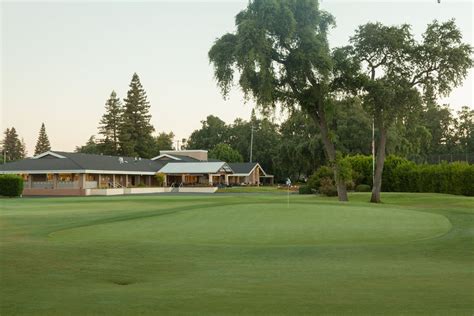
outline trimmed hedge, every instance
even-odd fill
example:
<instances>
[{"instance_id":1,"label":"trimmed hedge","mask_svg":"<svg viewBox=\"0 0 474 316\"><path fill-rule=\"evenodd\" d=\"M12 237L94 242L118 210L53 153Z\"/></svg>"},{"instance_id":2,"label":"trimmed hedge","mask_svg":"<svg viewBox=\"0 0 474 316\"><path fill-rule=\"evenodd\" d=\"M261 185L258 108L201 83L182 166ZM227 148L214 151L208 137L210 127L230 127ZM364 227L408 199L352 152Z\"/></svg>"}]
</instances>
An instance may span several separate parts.
<instances>
[{"instance_id":1,"label":"trimmed hedge","mask_svg":"<svg viewBox=\"0 0 474 316\"><path fill-rule=\"evenodd\" d=\"M400 157L389 155L385 161L382 179L382 191L387 192L418 192L443 193L459 195L474 196L474 166L464 162L459 162L435 164L417 164ZM368 156L357 155L344 158L350 162L353 170L353 177L356 187L362 184L372 185L372 158Z\"/></svg>"},{"instance_id":2,"label":"trimmed hedge","mask_svg":"<svg viewBox=\"0 0 474 316\"><path fill-rule=\"evenodd\" d=\"M13 175L0 175L0 196L16 197L21 195L23 191L23 178L19 176Z\"/></svg>"},{"instance_id":3,"label":"trimmed hedge","mask_svg":"<svg viewBox=\"0 0 474 316\"><path fill-rule=\"evenodd\" d=\"M443 163L435 165L419 165L409 162L405 162L393 169L393 174L382 181L390 181L394 184L389 187L390 191L399 192L422 192L445 193L459 195L474 196L474 165L470 165L462 162L447 163ZM384 191L389 191L386 187Z\"/></svg>"}]
</instances>

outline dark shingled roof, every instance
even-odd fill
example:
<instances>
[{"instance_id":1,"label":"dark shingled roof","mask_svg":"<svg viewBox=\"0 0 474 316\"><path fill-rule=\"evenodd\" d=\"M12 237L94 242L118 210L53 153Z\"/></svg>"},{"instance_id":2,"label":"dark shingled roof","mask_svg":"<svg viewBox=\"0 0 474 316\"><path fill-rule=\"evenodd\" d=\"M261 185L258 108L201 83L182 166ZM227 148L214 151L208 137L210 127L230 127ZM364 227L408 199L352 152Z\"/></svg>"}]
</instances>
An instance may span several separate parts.
<instances>
[{"instance_id":1,"label":"dark shingled roof","mask_svg":"<svg viewBox=\"0 0 474 316\"><path fill-rule=\"evenodd\" d=\"M228 164L233 171L234 173L241 174L249 174L256 165L258 165L258 163L254 162L251 163L249 162L245 163L228 163Z\"/></svg>"},{"instance_id":2,"label":"dark shingled roof","mask_svg":"<svg viewBox=\"0 0 474 316\"><path fill-rule=\"evenodd\" d=\"M154 161L147 159L136 159L132 157L123 157L122 163L117 156L98 155L79 153L72 153L56 151L51 151L54 153L65 157L66 158L47 157L36 159L25 159L0 165L0 171L43 170L96 170L115 171L146 172L155 172L162 168L167 163L160 161Z\"/></svg>"},{"instance_id":3,"label":"dark shingled roof","mask_svg":"<svg viewBox=\"0 0 474 316\"><path fill-rule=\"evenodd\" d=\"M56 171L89 170L115 171L122 172L133 172L154 173L158 171L169 162L177 163L196 162L202 162L189 156L180 156L178 161L173 160L169 161L143 159L137 159L133 157L123 157L113 156L77 153L73 153L58 151L50 151L66 158L59 158L49 155L37 159L29 158L0 165L0 173L3 171L45 171L52 170ZM228 163L233 172L239 174L249 174L258 163ZM221 162L220 160L214 159L210 159L206 162Z\"/></svg>"},{"instance_id":4,"label":"dark shingled roof","mask_svg":"<svg viewBox=\"0 0 474 316\"><path fill-rule=\"evenodd\" d=\"M167 159L165 160L155 160L158 161L163 161L176 163L179 162L225 162L218 159L208 158L208 160L202 161L190 156L184 155L178 155L166 154L168 155L180 159L178 160Z\"/></svg>"}]
</instances>

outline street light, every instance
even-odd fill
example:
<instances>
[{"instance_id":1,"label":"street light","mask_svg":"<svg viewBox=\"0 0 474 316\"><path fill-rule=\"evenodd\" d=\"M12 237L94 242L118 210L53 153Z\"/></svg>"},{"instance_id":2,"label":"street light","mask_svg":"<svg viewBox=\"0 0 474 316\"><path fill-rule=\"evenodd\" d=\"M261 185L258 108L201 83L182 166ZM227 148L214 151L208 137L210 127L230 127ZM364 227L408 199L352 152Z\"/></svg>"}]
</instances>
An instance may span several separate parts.
<instances>
[{"instance_id":1,"label":"street light","mask_svg":"<svg viewBox=\"0 0 474 316\"><path fill-rule=\"evenodd\" d=\"M253 124L252 122L251 129L251 134L250 151L250 162L253 162L253 137L254 129Z\"/></svg>"}]
</instances>

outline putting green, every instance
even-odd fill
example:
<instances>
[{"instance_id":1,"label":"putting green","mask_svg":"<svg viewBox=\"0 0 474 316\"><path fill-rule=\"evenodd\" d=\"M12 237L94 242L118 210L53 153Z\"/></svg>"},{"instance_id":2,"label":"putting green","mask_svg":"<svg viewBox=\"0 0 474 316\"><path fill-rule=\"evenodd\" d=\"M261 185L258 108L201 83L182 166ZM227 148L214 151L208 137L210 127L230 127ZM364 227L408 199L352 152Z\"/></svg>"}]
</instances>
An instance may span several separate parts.
<instances>
[{"instance_id":1,"label":"putting green","mask_svg":"<svg viewBox=\"0 0 474 316\"><path fill-rule=\"evenodd\" d=\"M67 229L50 234L53 240L62 241L108 241L150 241L169 244L264 246L318 245L331 244L384 243L397 243L429 238L441 235L449 231L451 227L450 223L443 215L387 207L379 208L344 205L312 204L293 204L288 208L286 204L260 203L262 204L243 204L186 209L181 208L163 215L129 218L125 220L113 219L106 223Z\"/></svg>"}]
</instances>

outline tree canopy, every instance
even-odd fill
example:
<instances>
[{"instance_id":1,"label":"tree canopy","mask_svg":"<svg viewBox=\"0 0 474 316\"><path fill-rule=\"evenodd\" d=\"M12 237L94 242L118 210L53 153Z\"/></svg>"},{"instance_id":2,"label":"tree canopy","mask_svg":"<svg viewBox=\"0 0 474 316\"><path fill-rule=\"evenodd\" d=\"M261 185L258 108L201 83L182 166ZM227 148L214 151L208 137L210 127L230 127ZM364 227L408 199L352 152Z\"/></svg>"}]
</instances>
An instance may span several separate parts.
<instances>
[{"instance_id":1,"label":"tree canopy","mask_svg":"<svg viewBox=\"0 0 474 316\"><path fill-rule=\"evenodd\" d=\"M175 136L173 132L165 133L166 132L162 132L157 135L159 136L154 137L154 155L158 155L161 150L172 150L173 148L173 140Z\"/></svg>"},{"instance_id":2,"label":"tree canopy","mask_svg":"<svg viewBox=\"0 0 474 316\"><path fill-rule=\"evenodd\" d=\"M318 2L313 0L287 0L275 1L255 0L249 2L247 8L239 13L235 18L236 32L223 35L217 40L209 51L209 58L214 67L215 77L224 97L227 96L234 82L235 71L239 76L238 83L247 98L252 98L263 111L273 110L278 103L289 109L301 108L314 122L320 132L328 160L334 165L339 200L347 200L346 186L338 176L339 169L336 160L336 151L329 128L326 113L336 93L345 87L345 93L357 86L358 65L350 60L346 51L341 49L331 52L327 39L327 32L335 23L333 16L319 8Z\"/></svg>"},{"instance_id":3,"label":"tree canopy","mask_svg":"<svg viewBox=\"0 0 474 316\"><path fill-rule=\"evenodd\" d=\"M90 154L100 154L104 152L102 152L101 143L98 144L96 140L94 135L92 135L88 140L85 145L81 146L76 146L75 152Z\"/></svg>"},{"instance_id":4,"label":"tree canopy","mask_svg":"<svg viewBox=\"0 0 474 316\"><path fill-rule=\"evenodd\" d=\"M392 125L400 121L405 121L422 107L423 98L427 99L445 95L462 83L473 63L471 56L472 52L472 46L462 42L462 35L453 20L442 23L435 21L429 24L420 41L415 40L409 25L393 26L386 26L379 23L368 23L359 27L352 38L349 50L358 61L367 78L364 82L364 106L373 118L378 131L377 144L377 162L371 201L380 203L380 196L383 168L386 151L387 134Z\"/></svg>"},{"instance_id":5,"label":"tree canopy","mask_svg":"<svg viewBox=\"0 0 474 316\"><path fill-rule=\"evenodd\" d=\"M236 150L231 147L231 146L227 144L221 143L222 144L217 144L209 153L209 158L217 159L223 161L230 163L234 163L243 162L243 158L241 154Z\"/></svg>"},{"instance_id":6,"label":"tree canopy","mask_svg":"<svg viewBox=\"0 0 474 316\"><path fill-rule=\"evenodd\" d=\"M202 149L211 150L218 144L227 142L228 136L228 127L224 121L217 117L210 114L205 120L201 121L201 128L193 132L187 140L187 149Z\"/></svg>"}]
</instances>

